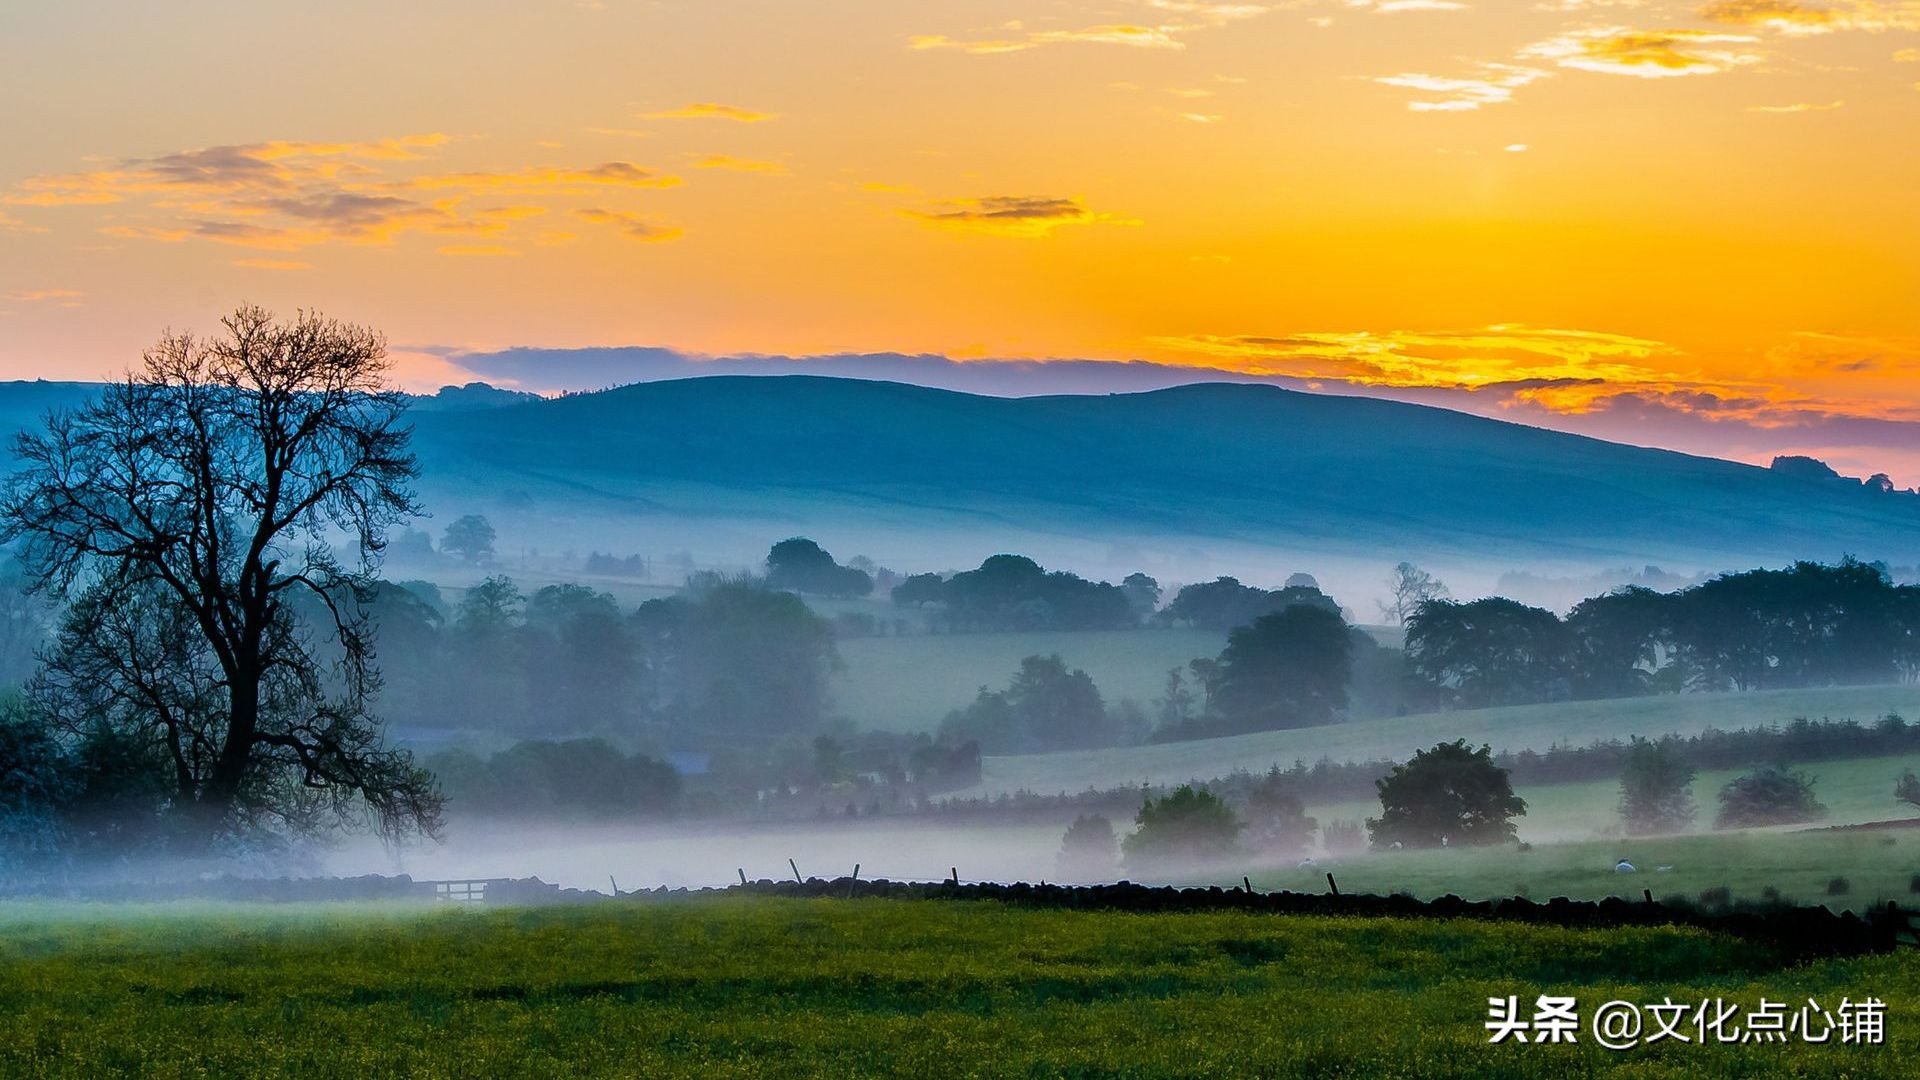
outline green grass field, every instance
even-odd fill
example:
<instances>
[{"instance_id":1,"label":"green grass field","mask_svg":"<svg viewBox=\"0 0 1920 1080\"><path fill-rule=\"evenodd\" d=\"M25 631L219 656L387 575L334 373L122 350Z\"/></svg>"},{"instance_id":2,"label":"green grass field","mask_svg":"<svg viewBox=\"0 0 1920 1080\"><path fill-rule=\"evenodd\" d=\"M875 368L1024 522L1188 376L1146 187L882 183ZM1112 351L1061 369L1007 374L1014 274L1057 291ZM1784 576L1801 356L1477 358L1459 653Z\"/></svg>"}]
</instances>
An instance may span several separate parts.
<instances>
[{"instance_id":1,"label":"green grass field","mask_svg":"<svg viewBox=\"0 0 1920 1080\"><path fill-rule=\"evenodd\" d=\"M1694 734L1709 727L1728 729L1786 723L1797 716L1858 719L1865 724L1889 711L1920 716L1920 688L1904 685L1747 693L1671 695L1423 714L1204 740L1098 750L987 758L983 765L983 783L961 794L992 794L1022 790L1051 793L1142 783L1174 783L1223 776L1239 768L1254 771L1327 757L1340 762L1384 758L1404 760L1412 751L1457 738L1489 743L1497 750L1546 749L1556 744L1583 745L1597 739L1624 738L1630 735Z\"/></svg>"},{"instance_id":2,"label":"green grass field","mask_svg":"<svg viewBox=\"0 0 1920 1080\"><path fill-rule=\"evenodd\" d=\"M1558 896L1595 900L1615 895L1637 900L1648 889L1658 898L1679 895L1696 900L1703 891L1725 887L1735 900L1762 901L1769 887L1793 902L1860 911L1894 900L1905 906L1920 904L1909 888L1920 869L1920 829L1861 832L1792 832L1760 831L1542 844L1524 852L1512 847L1367 853L1333 859L1318 857L1312 867L1287 866L1250 874L1258 888L1317 892L1326 890L1325 873L1332 872L1343 891L1382 894L1402 891L1427 900L1450 892L1475 901L1523 894L1539 901ZM1849 892L1830 897L1827 886L1836 877L1847 878ZM1624 857L1637 868L1633 873L1616 872L1615 863ZM1238 876L1224 873L1222 883L1238 883Z\"/></svg>"},{"instance_id":3,"label":"green grass field","mask_svg":"<svg viewBox=\"0 0 1920 1080\"><path fill-rule=\"evenodd\" d=\"M1130 697L1150 711L1163 692L1167 672L1195 658L1216 656L1225 645L1226 634L1206 630L1169 629L1132 631L953 634L848 639L837 643L845 669L832 680L835 710L864 728L900 731L932 731L949 711L969 704L982 686L1003 690L1025 656L1058 653L1069 666L1086 670L1109 705Z\"/></svg>"},{"instance_id":4,"label":"green grass field","mask_svg":"<svg viewBox=\"0 0 1920 1080\"><path fill-rule=\"evenodd\" d=\"M1387 1077L1616 1075L1637 1077L1904 1076L1920 1048L1920 958L1909 952L1784 967L1765 947L1695 929L1570 930L1483 922L1302 917L1224 913L1147 915L1016 909L985 903L726 898L576 908L469 911L336 907L273 909L0 907L0 1074L11 1076L824 1076L1315 1076ZM1576 1046L1487 1044L1488 997L1573 994L1587 1010L1607 999L1758 1002L1876 996L1888 1003L1887 1045L1665 1045L1607 1052L1583 1032Z\"/></svg>"}]
</instances>

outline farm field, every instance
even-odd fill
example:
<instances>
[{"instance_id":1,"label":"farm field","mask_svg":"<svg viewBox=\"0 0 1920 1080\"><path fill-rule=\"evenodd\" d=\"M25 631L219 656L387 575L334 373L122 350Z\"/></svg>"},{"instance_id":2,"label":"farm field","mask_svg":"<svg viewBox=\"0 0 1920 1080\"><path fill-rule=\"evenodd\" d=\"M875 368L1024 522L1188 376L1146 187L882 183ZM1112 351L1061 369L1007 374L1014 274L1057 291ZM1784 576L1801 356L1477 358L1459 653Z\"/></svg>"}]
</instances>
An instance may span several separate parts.
<instances>
[{"instance_id":1,"label":"farm field","mask_svg":"<svg viewBox=\"0 0 1920 1080\"><path fill-rule=\"evenodd\" d=\"M1920 829L1846 832L1808 831L1757 831L1543 844L1525 852L1512 847L1365 853L1333 859L1317 858L1312 866L1285 866L1249 875L1257 888L1318 892L1326 889L1325 874L1331 871L1343 892L1383 894L1402 891L1426 900L1448 893L1476 901L1521 894L1539 901L1561 896L1592 901L1615 895L1637 900L1648 889L1659 899L1677 895L1696 901L1704 891L1726 887L1735 901L1764 901L1769 887L1791 902L1860 910L1892 900L1909 907L1920 901L1910 889L1920 870ZM1843 895L1828 895L1829 883L1845 877L1848 888ZM1634 864L1636 872L1618 873L1614 865L1623 858ZM1238 884L1239 876L1227 874L1221 882Z\"/></svg>"},{"instance_id":2,"label":"farm field","mask_svg":"<svg viewBox=\"0 0 1920 1080\"><path fill-rule=\"evenodd\" d=\"M1866 724L1889 711L1920 716L1920 687L1874 686L1711 694L1669 695L1430 713L1185 742L983 759L983 782L962 795L996 794L1021 790L1055 793L1139 783L1174 783L1223 776L1237 769L1260 772L1276 763L1288 767L1296 760L1354 761L1381 758L1404 760L1412 751L1458 738L1491 744L1496 750L1546 749L1556 744L1583 745L1598 739L1697 733L1709 727L1728 729L1786 723L1796 717L1854 719Z\"/></svg>"},{"instance_id":3,"label":"farm field","mask_svg":"<svg viewBox=\"0 0 1920 1080\"><path fill-rule=\"evenodd\" d=\"M1794 768L1814 779L1816 795L1829 811L1819 825L1836 825L1904 818L1920 812L1892 798L1893 786L1904 769L1920 770L1920 754L1811 762ZM1520 838L1535 843L1607 837L1619 833L1619 787L1616 778L1556 784L1517 785L1514 791L1528 803L1527 813L1515 821ZM1692 794L1699 813L1695 828L1708 829L1718 808L1717 793L1727 782L1750 771L1746 769L1700 771L1692 784ZM1324 824L1330 820L1360 820L1381 813L1376 798L1312 804L1307 809Z\"/></svg>"},{"instance_id":4,"label":"farm field","mask_svg":"<svg viewBox=\"0 0 1920 1080\"><path fill-rule=\"evenodd\" d=\"M859 863L865 877L940 881L957 865L968 880L1053 880L1062 832L1079 811L1064 807L1049 817L973 822L907 817L772 824L612 825L451 822L444 843L391 848L364 837L330 851L323 869L337 875L410 873L417 878L536 876L568 887L607 890L610 878L622 888L725 886L743 869L751 877L785 878L792 858L806 875L839 876ZM1343 857L1333 867L1356 866L1365 876L1352 885L1358 890L1474 893L1477 898L1512 893L1524 882L1533 895L1604 896L1621 886L1610 869L1623 853L1638 864L1647 844L1692 845L1681 865L1703 883L1684 875L1669 887L1652 880L1627 889L1673 887L1690 893L1746 880L1757 852L1772 852L1772 842L1808 852L1807 875L1789 881L1755 880L1750 895L1769 885L1809 900L1835 875L1851 876L1858 897L1882 887L1905 896L1908 878L1920 870L1920 830L1872 836L1897 838L1897 848L1854 844L1859 834L1805 833L1706 834L1650 841L1618 839L1617 782L1610 780L1518 787L1530 809L1516 822L1521 839L1537 844L1535 852L1411 852ZM1895 779L1904 768L1920 769L1920 755L1815 762L1803 767L1830 812L1822 826L1902 818L1915 812L1890 797ZM1363 821L1381 813L1376 799L1312 803L1306 808L1322 825L1335 820ZM1693 785L1700 829L1710 826L1719 787L1743 770L1702 772ZM1269 869L1270 881L1316 890L1325 886L1319 871L1291 874L1291 858L1284 869ZM1865 862L1836 866L1818 857L1823 845L1855 845ZM1222 880L1231 883L1256 865L1233 866ZM1130 813L1112 822L1121 834L1133 828ZM1765 837L1770 843L1755 847L1745 836ZM1656 852L1654 863L1677 861Z\"/></svg>"},{"instance_id":5,"label":"farm field","mask_svg":"<svg viewBox=\"0 0 1920 1080\"><path fill-rule=\"evenodd\" d=\"M983 902L790 900L725 897L567 908L484 910L331 906L280 908L0 906L0 1073L10 1076L189 1075L307 1076L1206 1076L1903 1076L1920 1045L1920 963L1911 952L1785 966L1764 946L1706 932L1665 928L1585 930L1486 922L1276 916L1228 912L1157 914L1018 909ZM1575 1045L1487 1044L1488 997L1572 994L1587 1010L1608 999L1822 1002L1876 995L1887 1004L1886 1045L1673 1043L1607 1052L1585 1034Z\"/></svg>"}]
</instances>

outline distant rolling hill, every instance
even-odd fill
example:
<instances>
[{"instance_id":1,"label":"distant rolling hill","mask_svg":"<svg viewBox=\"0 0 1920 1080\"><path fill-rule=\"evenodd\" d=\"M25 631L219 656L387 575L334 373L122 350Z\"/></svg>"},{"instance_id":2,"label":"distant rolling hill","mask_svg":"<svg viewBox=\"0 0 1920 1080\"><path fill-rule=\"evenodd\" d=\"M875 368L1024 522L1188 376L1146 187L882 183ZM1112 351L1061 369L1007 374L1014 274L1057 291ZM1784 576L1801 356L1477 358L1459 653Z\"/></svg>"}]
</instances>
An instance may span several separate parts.
<instances>
[{"instance_id":1,"label":"distant rolling hill","mask_svg":"<svg viewBox=\"0 0 1920 1080\"><path fill-rule=\"evenodd\" d=\"M747 562L783 535L813 534L841 557L863 552L906 569L958 567L1000 550L1021 550L1094 573L1145 567L1188 579L1236 571L1255 578L1290 568L1377 576L1384 565L1405 557L1447 568L1538 566L1585 568L1656 562L1675 568L1718 568L1851 554L1900 561L1920 546L1920 496L1868 491L1855 484L1798 478L1751 466L1611 443L1411 404L1303 393L1262 385L1205 384L1113 396L984 397L894 383L805 376L724 376L657 382L527 403L416 412L424 498L439 519L476 511L493 518L506 547L692 553ZM0 385L0 422L14 427L76 387L66 383Z\"/></svg>"}]
</instances>

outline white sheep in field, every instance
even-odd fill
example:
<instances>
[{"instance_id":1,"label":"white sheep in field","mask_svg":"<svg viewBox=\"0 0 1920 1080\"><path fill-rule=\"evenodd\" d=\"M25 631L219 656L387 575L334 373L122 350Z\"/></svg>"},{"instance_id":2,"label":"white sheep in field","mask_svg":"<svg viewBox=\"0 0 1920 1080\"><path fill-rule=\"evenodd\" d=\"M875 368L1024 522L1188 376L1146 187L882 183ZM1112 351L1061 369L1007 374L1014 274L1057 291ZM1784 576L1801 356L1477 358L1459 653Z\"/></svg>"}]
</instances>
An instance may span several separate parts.
<instances>
[{"instance_id":1,"label":"white sheep in field","mask_svg":"<svg viewBox=\"0 0 1920 1080\"><path fill-rule=\"evenodd\" d=\"M1618 873L1632 873L1637 872L1637 868L1629 861L1625 859L1621 859L1616 864L1614 868Z\"/></svg>"}]
</instances>

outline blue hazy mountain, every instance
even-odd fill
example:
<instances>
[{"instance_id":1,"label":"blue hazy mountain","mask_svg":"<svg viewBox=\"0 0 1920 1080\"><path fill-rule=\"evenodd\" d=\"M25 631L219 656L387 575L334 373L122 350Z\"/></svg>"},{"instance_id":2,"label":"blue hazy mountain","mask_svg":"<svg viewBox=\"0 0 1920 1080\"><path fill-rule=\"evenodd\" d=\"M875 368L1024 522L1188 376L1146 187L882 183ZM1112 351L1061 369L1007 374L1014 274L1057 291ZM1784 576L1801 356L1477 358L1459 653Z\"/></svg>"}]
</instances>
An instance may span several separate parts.
<instances>
[{"instance_id":1,"label":"blue hazy mountain","mask_svg":"<svg viewBox=\"0 0 1920 1080\"><path fill-rule=\"evenodd\" d=\"M721 376L643 384L492 410L418 417L420 445L434 487L457 503L478 500L574 520L625 520L638 531L669 516L701 520L712 534L730 536L751 525L761 552L769 535L814 531L846 550L887 551L887 537L916 537L962 561L1011 546L1016 533L1053 546L1129 546L1168 552L1254 549L1455 561L1491 557L1573 564L1657 560L1714 567L1838 555L1899 558L1920 540L1920 496L1868 491L1856 483L1813 481L1741 464L1616 444L1421 406L1252 385L1207 384L1108 396L987 397L892 383L816 377Z\"/></svg>"},{"instance_id":2,"label":"blue hazy mountain","mask_svg":"<svg viewBox=\"0 0 1920 1080\"><path fill-rule=\"evenodd\" d=\"M1018 550L1091 571L1139 565L1187 576L1302 566L1368 573L1402 557L1454 567L1596 567L1645 562L1708 569L1844 555L1909 562L1920 541L1920 496L1869 490L1854 482L1617 444L1417 405L1241 384L1206 384L1106 396L987 397L895 383L807 376L723 376L654 382L546 400L467 386L414 415L424 498L437 519L483 512L500 528L503 551L692 552L703 560L751 560L784 535L813 534L843 557L862 552L909 569L964 566L998 550ZM88 391L75 383L0 384L0 423L11 429Z\"/></svg>"}]
</instances>

